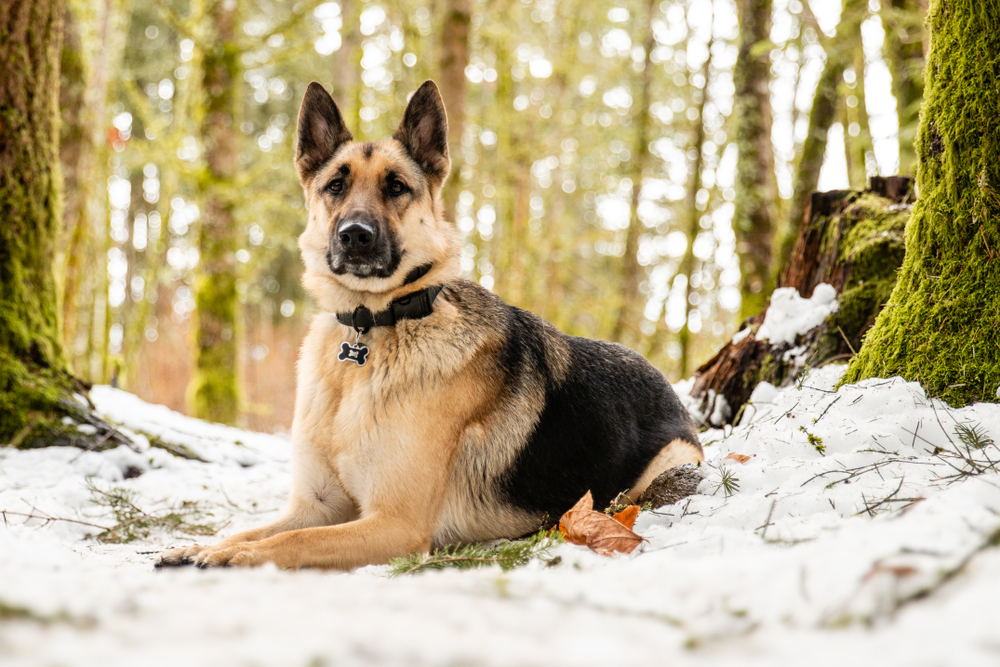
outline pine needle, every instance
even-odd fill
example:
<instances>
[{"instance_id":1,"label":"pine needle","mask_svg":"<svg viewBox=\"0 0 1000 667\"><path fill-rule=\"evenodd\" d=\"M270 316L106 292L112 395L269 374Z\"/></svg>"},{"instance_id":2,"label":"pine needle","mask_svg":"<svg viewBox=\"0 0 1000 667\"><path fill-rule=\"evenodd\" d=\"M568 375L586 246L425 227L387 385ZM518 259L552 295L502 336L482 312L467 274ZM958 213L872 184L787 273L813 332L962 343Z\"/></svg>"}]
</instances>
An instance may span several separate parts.
<instances>
[{"instance_id":1,"label":"pine needle","mask_svg":"<svg viewBox=\"0 0 1000 667\"><path fill-rule=\"evenodd\" d=\"M955 427L955 434L959 439L967 448L978 450L982 449L993 444L993 441L979 423L970 425L962 423L958 423Z\"/></svg>"},{"instance_id":2,"label":"pine needle","mask_svg":"<svg viewBox=\"0 0 1000 667\"><path fill-rule=\"evenodd\" d=\"M733 471L726 465L719 465L720 479L719 483L713 495L720 490L724 491L724 496L727 498L739 491L740 487L739 479Z\"/></svg>"},{"instance_id":3,"label":"pine needle","mask_svg":"<svg viewBox=\"0 0 1000 667\"><path fill-rule=\"evenodd\" d=\"M203 519L206 514L192 503L185 503L178 509L173 509L158 513L148 513L138 507L134 502L137 494L132 490L121 487L113 487L106 491L97 487L89 478L86 485L91 494L91 499L95 504L110 508L114 515L115 525L104 530L96 536L99 541L106 543L126 543L147 537L152 529L161 528L169 532L203 536L214 535L219 527L209 523L194 523Z\"/></svg>"},{"instance_id":4,"label":"pine needle","mask_svg":"<svg viewBox=\"0 0 1000 667\"><path fill-rule=\"evenodd\" d=\"M394 558L389 561L391 577L417 573L428 570L439 570L447 568L468 569L499 565L504 572L525 565L533 559L547 557L551 549L563 541L560 532L543 529L534 535L523 539L507 541L490 548L478 543L446 547L427 554L415 553L407 557ZM557 558L547 563L554 565Z\"/></svg>"}]
</instances>

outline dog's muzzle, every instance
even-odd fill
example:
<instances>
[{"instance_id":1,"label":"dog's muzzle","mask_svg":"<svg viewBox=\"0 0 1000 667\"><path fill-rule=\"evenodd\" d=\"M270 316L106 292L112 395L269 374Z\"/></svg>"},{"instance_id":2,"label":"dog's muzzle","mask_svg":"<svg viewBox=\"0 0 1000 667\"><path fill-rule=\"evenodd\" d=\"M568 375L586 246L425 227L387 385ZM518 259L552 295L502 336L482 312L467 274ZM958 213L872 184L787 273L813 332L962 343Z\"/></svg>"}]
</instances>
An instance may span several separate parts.
<instances>
[{"instance_id":1,"label":"dog's muzzle","mask_svg":"<svg viewBox=\"0 0 1000 667\"><path fill-rule=\"evenodd\" d=\"M349 219L342 222L337 229L337 236L343 248L348 251L354 250L362 252L373 247L378 239L377 226L369 222L355 219Z\"/></svg>"}]
</instances>

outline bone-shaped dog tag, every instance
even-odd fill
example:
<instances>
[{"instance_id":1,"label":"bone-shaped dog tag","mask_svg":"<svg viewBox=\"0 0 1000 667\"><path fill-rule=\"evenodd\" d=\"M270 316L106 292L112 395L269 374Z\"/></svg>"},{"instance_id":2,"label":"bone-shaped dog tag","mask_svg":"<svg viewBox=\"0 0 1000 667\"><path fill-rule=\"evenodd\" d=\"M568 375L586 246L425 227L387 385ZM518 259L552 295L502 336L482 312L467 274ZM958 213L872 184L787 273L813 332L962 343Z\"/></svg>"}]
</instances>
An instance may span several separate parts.
<instances>
[{"instance_id":1,"label":"bone-shaped dog tag","mask_svg":"<svg viewBox=\"0 0 1000 667\"><path fill-rule=\"evenodd\" d=\"M364 366L366 362L370 350L367 345L361 343L351 344L347 342L343 342L341 348L338 358L341 362L353 361L359 366Z\"/></svg>"}]
</instances>

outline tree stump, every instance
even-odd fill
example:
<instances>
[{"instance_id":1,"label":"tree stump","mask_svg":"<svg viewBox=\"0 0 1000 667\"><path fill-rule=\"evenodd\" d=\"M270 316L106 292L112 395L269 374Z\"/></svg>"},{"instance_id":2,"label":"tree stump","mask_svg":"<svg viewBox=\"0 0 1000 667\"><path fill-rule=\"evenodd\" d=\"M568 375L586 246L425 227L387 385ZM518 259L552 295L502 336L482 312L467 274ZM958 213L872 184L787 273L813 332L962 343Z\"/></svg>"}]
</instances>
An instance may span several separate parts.
<instances>
[{"instance_id":1,"label":"tree stump","mask_svg":"<svg viewBox=\"0 0 1000 667\"><path fill-rule=\"evenodd\" d=\"M839 309L819 326L800 336L791 344L757 340L755 334L764 322L766 310L744 320L738 333L714 357L697 369L690 393L697 404L703 425L719 426L734 422L756 386L764 380L778 386L789 385L803 368L817 367L833 361L849 359L859 349L863 338L892 292L905 250L905 228L914 199L913 180L907 177L873 177L867 191L843 190L812 193L807 216L790 259L781 272L778 287L794 287L803 298L810 298L818 284L830 284L837 292Z\"/></svg>"}]
</instances>

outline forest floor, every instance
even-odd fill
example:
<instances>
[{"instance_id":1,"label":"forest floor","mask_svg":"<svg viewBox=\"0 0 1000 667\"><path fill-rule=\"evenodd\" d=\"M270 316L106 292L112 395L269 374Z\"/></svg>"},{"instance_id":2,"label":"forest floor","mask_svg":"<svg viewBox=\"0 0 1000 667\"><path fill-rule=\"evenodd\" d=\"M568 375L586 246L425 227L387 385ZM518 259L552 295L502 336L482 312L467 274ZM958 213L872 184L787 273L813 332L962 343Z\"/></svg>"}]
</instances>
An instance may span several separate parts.
<instances>
[{"instance_id":1,"label":"forest floor","mask_svg":"<svg viewBox=\"0 0 1000 667\"><path fill-rule=\"evenodd\" d=\"M153 569L159 551L170 545L212 541L272 519L280 513L289 482L289 443L287 439L198 422L109 387L94 388L97 410L127 431L144 433L158 448L138 436L141 453L124 448L98 453L62 448L23 451L0 448L0 613L0 664L14 665L628 665L651 664L694 665L997 665L1000 656L1000 472L1000 405L988 403L957 409L927 399L919 385L892 378L833 389L844 368L827 366L786 390L759 386L740 426L705 432L706 475L698 494L673 506L640 514L635 530L649 541L633 554L607 558L566 542L556 547L557 566L538 560L504 574L496 567L465 571L440 571L390 578L384 565L346 573L260 569ZM219 536L195 537L163 529L170 523L184 527L205 523L219 527ZM124 544L101 543L95 535L122 522L110 537L138 537Z\"/></svg>"}]
</instances>

